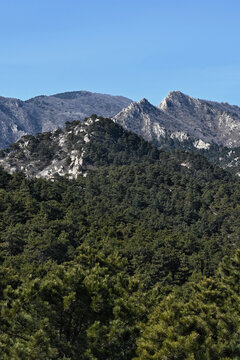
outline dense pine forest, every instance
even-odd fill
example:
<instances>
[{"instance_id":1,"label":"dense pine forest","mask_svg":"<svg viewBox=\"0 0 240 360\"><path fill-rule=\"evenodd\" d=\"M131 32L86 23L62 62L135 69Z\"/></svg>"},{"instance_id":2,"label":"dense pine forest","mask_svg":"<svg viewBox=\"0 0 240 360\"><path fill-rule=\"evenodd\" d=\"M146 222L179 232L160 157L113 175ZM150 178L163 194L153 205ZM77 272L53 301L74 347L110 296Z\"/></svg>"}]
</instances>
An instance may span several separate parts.
<instances>
[{"instance_id":1,"label":"dense pine forest","mask_svg":"<svg viewBox=\"0 0 240 360\"><path fill-rule=\"evenodd\" d=\"M89 158L97 165L95 170L89 170L86 177L80 176L75 180L56 176L54 181L37 178L28 178L21 171L11 175L0 168L0 308L0 359L43 360L49 359L90 360L225 360L240 358L240 237L240 184L238 178L208 162L204 157L180 151L165 152L148 145L135 135L127 133L117 137L113 125L107 123L116 138L115 144L105 138L101 147L89 145Z\"/></svg>"}]
</instances>

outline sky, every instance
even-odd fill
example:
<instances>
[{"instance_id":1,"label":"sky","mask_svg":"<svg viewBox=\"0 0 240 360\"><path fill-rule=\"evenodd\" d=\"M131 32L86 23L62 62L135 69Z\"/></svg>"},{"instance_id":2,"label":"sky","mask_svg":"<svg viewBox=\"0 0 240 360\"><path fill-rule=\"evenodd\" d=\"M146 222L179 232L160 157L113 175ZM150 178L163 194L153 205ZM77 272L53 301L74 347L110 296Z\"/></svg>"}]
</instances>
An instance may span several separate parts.
<instances>
[{"instance_id":1,"label":"sky","mask_svg":"<svg viewBox=\"0 0 240 360\"><path fill-rule=\"evenodd\" d=\"M85 90L116 95L122 95L137 101L144 97L157 106L170 91L179 90L193 97L226 102L240 106L240 0L170 0L144 0L83 0L0 0L0 96L20 98L24 100L41 94L48 95L68 91Z\"/></svg>"}]
</instances>

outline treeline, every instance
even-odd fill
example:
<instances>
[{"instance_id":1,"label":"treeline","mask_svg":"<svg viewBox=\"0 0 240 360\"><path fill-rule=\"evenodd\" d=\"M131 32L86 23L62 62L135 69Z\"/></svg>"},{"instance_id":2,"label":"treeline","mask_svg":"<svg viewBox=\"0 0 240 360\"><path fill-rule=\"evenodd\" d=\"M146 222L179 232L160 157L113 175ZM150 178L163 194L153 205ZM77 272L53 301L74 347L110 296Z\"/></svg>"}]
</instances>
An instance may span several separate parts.
<instances>
[{"instance_id":1,"label":"treeline","mask_svg":"<svg viewBox=\"0 0 240 360\"><path fill-rule=\"evenodd\" d=\"M0 305L1 309L0 340L0 359L123 359L190 359L236 359L240 356L239 337L239 246L240 185L239 180L210 164L201 157L181 152L169 153L160 152L150 156L152 160L117 166L104 166L76 180L58 178L54 182L41 179L28 179L21 173L10 175L0 168Z\"/></svg>"}]
</instances>

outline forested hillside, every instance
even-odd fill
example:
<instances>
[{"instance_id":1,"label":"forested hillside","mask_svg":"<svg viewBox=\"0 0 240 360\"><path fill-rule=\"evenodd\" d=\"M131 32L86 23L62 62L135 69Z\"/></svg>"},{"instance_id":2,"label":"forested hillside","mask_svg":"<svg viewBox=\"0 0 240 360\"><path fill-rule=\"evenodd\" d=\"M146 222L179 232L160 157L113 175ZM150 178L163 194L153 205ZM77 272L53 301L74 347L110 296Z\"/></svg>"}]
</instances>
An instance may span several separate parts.
<instances>
[{"instance_id":1,"label":"forested hillside","mask_svg":"<svg viewBox=\"0 0 240 360\"><path fill-rule=\"evenodd\" d=\"M0 359L73 359L116 360L165 359L170 360L195 359L199 360L236 359L240 357L240 329L239 290L240 264L239 242L240 188L239 179L209 163L201 156L183 152L166 153L149 146L142 159L134 155L134 147L142 145L137 138L129 136L125 139L129 157L119 157L122 161L99 164L94 170L88 170L87 176L70 179L60 176L53 181L44 179L28 178L20 172L10 175L1 168L0 173L0 287ZM108 139L112 152L111 159L117 147Z\"/></svg>"}]
</instances>

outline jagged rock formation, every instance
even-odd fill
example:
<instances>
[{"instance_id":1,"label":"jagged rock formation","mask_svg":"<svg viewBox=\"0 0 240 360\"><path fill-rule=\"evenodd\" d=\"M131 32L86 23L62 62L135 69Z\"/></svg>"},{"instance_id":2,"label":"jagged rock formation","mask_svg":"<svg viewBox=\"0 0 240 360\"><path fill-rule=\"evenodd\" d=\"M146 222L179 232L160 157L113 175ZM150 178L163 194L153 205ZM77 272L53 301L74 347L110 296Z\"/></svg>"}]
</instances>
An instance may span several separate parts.
<instances>
[{"instance_id":1,"label":"jagged rock formation","mask_svg":"<svg viewBox=\"0 0 240 360\"><path fill-rule=\"evenodd\" d=\"M97 114L100 116L109 117L113 116L123 108L130 104L133 100L120 96L115 96L93 93L85 91L80 91L76 92L70 92L58 94L50 96L39 96L26 101L22 101L18 99L0 97L0 149L4 148L16 141L22 136L26 134L34 134L47 131L51 131L63 127L66 121L82 120L92 114Z\"/></svg>"},{"instance_id":2,"label":"jagged rock formation","mask_svg":"<svg viewBox=\"0 0 240 360\"><path fill-rule=\"evenodd\" d=\"M230 105L226 103L221 103L205 100L195 99L178 91L170 92L168 96L161 102L158 108L163 111L169 116L172 116L175 120L175 127L189 134L190 137L203 140L205 142L214 143L231 148L240 146L240 108L234 105Z\"/></svg>"},{"instance_id":3,"label":"jagged rock formation","mask_svg":"<svg viewBox=\"0 0 240 360\"><path fill-rule=\"evenodd\" d=\"M144 98L141 101L132 103L126 108L122 110L116 115L113 117L113 121L121 125L126 129L134 132L143 137L145 140L153 142L160 147L165 143L165 139L176 139L182 142L189 140L190 138L195 139L196 148L208 148L210 144L206 143L199 137L191 136L184 126L178 122L178 119L160 108L156 107L151 104Z\"/></svg>"},{"instance_id":4,"label":"jagged rock formation","mask_svg":"<svg viewBox=\"0 0 240 360\"><path fill-rule=\"evenodd\" d=\"M149 141L160 141L167 135L173 138L177 138L181 141L191 138L197 140L196 147L208 149L210 144L216 144L231 148L240 146L240 108L229 104L195 99L180 92L170 92L168 96L162 101L158 107L152 106L145 98L137 103L132 103L113 117L114 121L120 124L125 128L135 132L142 136Z\"/></svg>"},{"instance_id":5,"label":"jagged rock formation","mask_svg":"<svg viewBox=\"0 0 240 360\"><path fill-rule=\"evenodd\" d=\"M224 168L233 169L233 171L240 174L240 108L236 106L232 106L228 104L195 99L180 92L171 92L161 103L157 108L144 99L138 102L132 103L113 117L114 122L118 123L126 129L134 132L143 137L144 139L153 143L159 148L168 150L173 149L182 149L201 153L211 161Z\"/></svg>"},{"instance_id":6,"label":"jagged rock formation","mask_svg":"<svg viewBox=\"0 0 240 360\"><path fill-rule=\"evenodd\" d=\"M113 116L113 121L119 124L124 128L137 134L144 137L145 140L149 141L158 140L162 137L166 135L166 128L163 124L169 122L169 117L159 109L154 106L148 102L144 97L141 101L132 103L126 108L121 111L114 117Z\"/></svg>"}]
</instances>

